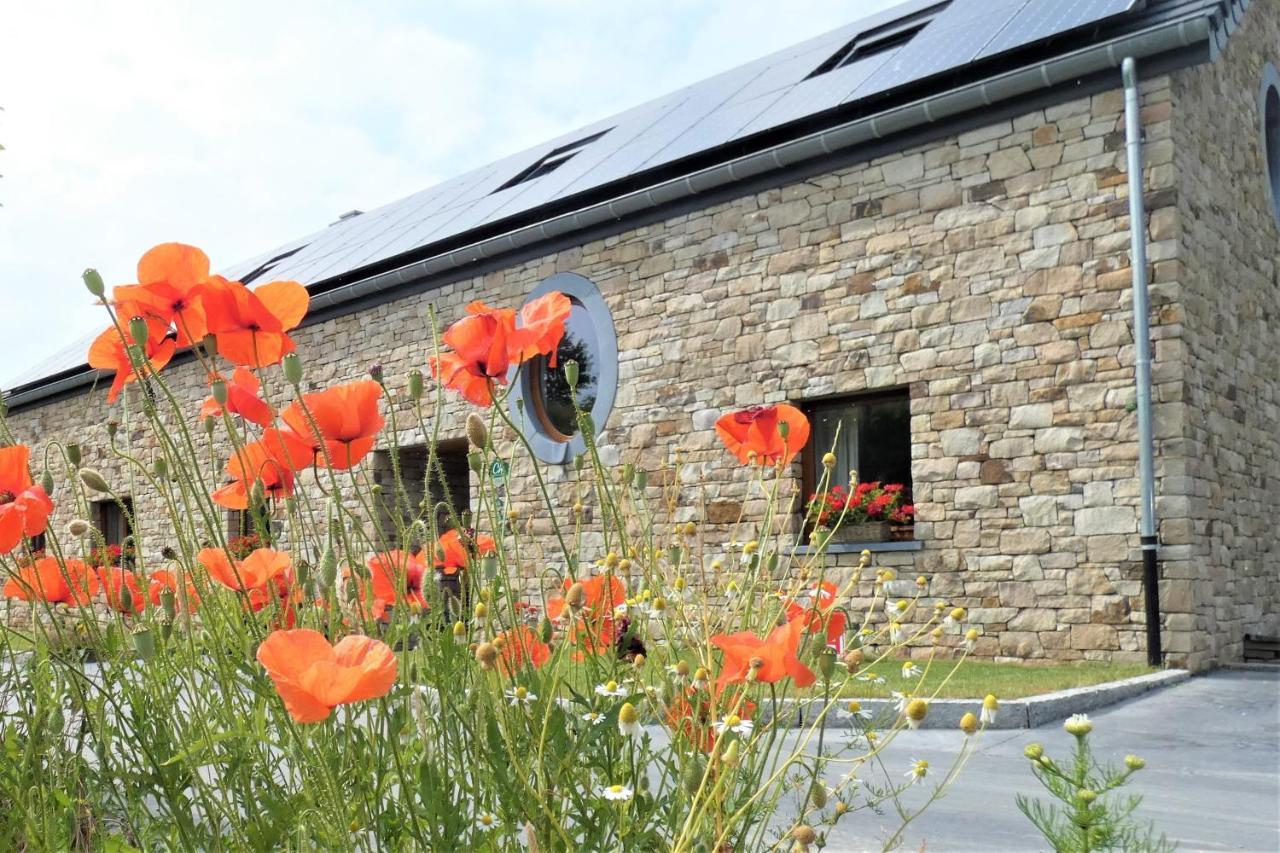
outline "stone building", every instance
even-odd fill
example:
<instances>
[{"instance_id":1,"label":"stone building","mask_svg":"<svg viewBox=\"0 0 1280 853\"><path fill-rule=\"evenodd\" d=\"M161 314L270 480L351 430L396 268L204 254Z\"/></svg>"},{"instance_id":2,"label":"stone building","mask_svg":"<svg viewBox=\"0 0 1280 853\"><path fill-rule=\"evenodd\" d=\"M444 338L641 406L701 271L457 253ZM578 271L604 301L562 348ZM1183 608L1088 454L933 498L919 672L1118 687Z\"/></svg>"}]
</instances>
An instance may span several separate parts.
<instances>
[{"instance_id":1,"label":"stone building","mask_svg":"<svg viewBox=\"0 0 1280 853\"><path fill-rule=\"evenodd\" d=\"M905 483L917 512L910 540L838 544L836 559L850 567L865 546L884 564L931 573L934 593L966 607L983 631L978 654L1031 659L1143 659L1145 635L1139 552L1134 324L1121 60L1137 60L1144 140L1163 638L1168 661L1197 668L1240 659L1246 635L1280 635L1280 352L1277 250L1280 180L1280 0L916 0L566 135L375 211L346 215L331 226L224 272L247 282L295 278L312 289L312 314L295 336L315 386L358 377L376 359L395 383L426 362L432 318L448 323L474 298L508 306L555 287L575 298L570 338L594 365L584 380L606 462L671 465L679 448L679 483L707 498L686 511L710 538L728 538L741 509L754 510L741 469L727 464L712 425L729 408L788 401L811 412L817 444L841 424L840 468ZM100 421L104 395L78 344L9 390L10 424L29 441L78 438L110 472ZM554 376L524 380L530 433L569 502L568 462L582 442L556 405ZM205 391L191 362L169 368L170 381L194 401ZM163 530L148 524L148 497L134 495L144 548L162 545ZM441 431L459 440L463 404L450 395ZM533 499L519 470L511 472L511 502ZM812 457L793 471L799 493L808 489ZM454 457L451 479L463 501L466 471ZM414 426L401 434L407 445L424 441Z\"/></svg>"}]
</instances>

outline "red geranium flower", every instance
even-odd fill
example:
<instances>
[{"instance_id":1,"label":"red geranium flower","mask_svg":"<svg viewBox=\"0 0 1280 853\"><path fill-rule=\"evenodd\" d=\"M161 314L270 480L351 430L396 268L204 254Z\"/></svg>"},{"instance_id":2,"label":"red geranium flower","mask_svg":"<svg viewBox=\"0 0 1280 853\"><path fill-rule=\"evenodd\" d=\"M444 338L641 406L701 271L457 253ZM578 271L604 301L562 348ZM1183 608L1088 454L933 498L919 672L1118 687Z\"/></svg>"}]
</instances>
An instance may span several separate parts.
<instances>
[{"instance_id":1,"label":"red geranium flower","mask_svg":"<svg viewBox=\"0 0 1280 853\"><path fill-rule=\"evenodd\" d=\"M774 406L757 406L723 415L716 423L717 434L728 450L744 464L754 462L758 464L787 465L808 442L810 431L809 422L801 411L785 403ZM784 440L778 427L782 423L787 423L788 435Z\"/></svg>"}]
</instances>

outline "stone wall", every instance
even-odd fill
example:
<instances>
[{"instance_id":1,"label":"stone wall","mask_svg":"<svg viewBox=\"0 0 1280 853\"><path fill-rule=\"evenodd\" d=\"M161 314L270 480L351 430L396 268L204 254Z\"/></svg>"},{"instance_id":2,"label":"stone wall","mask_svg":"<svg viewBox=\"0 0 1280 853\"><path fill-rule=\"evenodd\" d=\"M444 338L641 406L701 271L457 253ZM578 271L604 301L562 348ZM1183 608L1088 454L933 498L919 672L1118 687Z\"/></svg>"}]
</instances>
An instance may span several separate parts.
<instances>
[{"instance_id":1,"label":"stone wall","mask_svg":"<svg viewBox=\"0 0 1280 853\"><path fill-rule=\"evenodd\" d=\"M1194 599L1195 612L1170 616L1171 650L1198 660L1240 660L1245 633L1280 636L1280 538L1275 529L1280 513L1280 288L1276 258L1280 236L1267 191L1267 170L1258 100L1265 63L1280 65L1280 1L1260 0L1252 4L1241 27L1216 63L1181 72L1173 80L1175 162L1179 177L1177 213L1182 311L1176 321L1183 326L1181 349L1167 355L1185 363L1184 414L1165 430L1178 447L1161 504L1165 599L1179 607Z\"/></svg>"},{"instance_id":2,"label":"stone wall","mask_svg":"<svg viewBox=\"0 0 1280 853\"><path fill-rule=\"evenodd\" d=\"M881 563L932 575L931 594L967 607L984 634L977 654L1032 659L1139 659L1144 656L1137 522L1137 480L1122 98L1119 90L1055 105L915 149L723 203L307 328L296 336L313 386L355 378L376 359L400 389L408 370L425 366L432 312L446 324L473 298L511 306L547 275L567 269L595 280L611 307L619 334L620 380L616 404L600 442L606 462L677 467L670 479L655 477L649 492L657 504L667 481L681 491L680 519L699 519L708 557L718 554L740 509L757 519L764 501L748 492L746 474L720 449L712 425L722 410L905 386L911 395L913 475L921 551L882 555ZM1164 78L1144 84L1151 218L1161 484L1183 469L1183 310L1177 305L1179 241L1171 82ZM35 442L73 437L93 447L92 462L121 477L102 448L102 393L22 411L11 418L16 432ZM1170 590L1170 647L1191 651L1199 610L1195 597L1177 600ZM133 489L148 549L164 542L159 509L142 489ZM527 471L513 470L511 502L543 532ZM198 372L187 364L170 376L194 408L202 394ZM557 469L551 483L567 520L573 499L570 469ZM443 435L460 438L464 408L451 397L443 415ZM404 430L403 441L423 440L416 427ZM846 572L857 555L833 557ZM1165 525L1180 523L1170 503ZM1178 651L1173 660L1207 661Z\"/></svg>"}]
</instances>

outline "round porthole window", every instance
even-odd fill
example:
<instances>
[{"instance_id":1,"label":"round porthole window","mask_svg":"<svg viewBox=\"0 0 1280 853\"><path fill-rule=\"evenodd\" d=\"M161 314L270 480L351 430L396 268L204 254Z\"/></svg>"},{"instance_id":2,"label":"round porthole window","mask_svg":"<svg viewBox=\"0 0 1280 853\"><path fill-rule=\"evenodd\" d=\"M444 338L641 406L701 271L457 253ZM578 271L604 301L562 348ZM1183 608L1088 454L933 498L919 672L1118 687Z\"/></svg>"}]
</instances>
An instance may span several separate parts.
<instances>
[{"instance_id":1,"label":"round porthole window","mask_svg":"<svg viewBox=\"0 0 1280 853\"><path fill-rule=\"evenodd\" d=\"M554 290L563 293L571 300L571 312L552 367L552 358L541 356L522 366L511 397L511 416L521 425L537 456L546 462L565 463L585 450L585 442L579 431L575 407L590 413L597 432L603 429L612 408L617 385L617 343L612 316L602 295L591 280L572 273L558 273L541 282L529 295L530 301ZM571 359L578 363L577 388L570 388L564 369L565 362Z\"/></svg>"},{"instance_id":2,"label":"round porthole window","mask_svg":"<svg viewBox=\"0 0 1280 853\"><path fill-rule=\"evenodd\" d=\"M1273 212L1280 220L1280 75L1274 66L1269 64L1264 68L1262 85L1259 97L1259 110L1261 118L1261 143L1266 162L1267 174L1267 191Z\"/></svg>"}]
</instances>

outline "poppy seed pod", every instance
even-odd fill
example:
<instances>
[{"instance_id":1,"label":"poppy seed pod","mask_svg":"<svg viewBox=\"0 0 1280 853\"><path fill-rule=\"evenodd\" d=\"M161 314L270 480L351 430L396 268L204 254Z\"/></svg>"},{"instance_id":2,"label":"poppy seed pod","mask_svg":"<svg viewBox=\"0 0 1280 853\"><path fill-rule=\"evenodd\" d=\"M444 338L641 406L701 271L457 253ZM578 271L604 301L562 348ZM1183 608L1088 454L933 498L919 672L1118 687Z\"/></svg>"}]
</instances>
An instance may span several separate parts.
<instances>
[{"instance_id":1,"label":"poppy seed pod","mask_svg":"<svg viewBox=\"0 0 1280 853\"><path fill-rule=\"evenodd\" d=\"M213 416L203 418L203 424L205 433L210 436L214 433L216 426L216 420Z\"/></svg>"},{"instance_id":2,"label":"poppy seed pod","mask_svg":"<svg viewBox=\"0 0 1280 853\"><path fill-rule=\"evenodd\" d=\"M40 484L47 495L51 495L53 493L55 484L51 472L46 469L42 472Z\"/></svg>"},{"instance_id":3,"label":"poppy seed pod","mask_svg":"<svg viewBox=\"0 0 1280 853\"><path fill-rule=\"evenodd\" d=\"M576 360L570 359L565 361L563 368L567 384L572 389L576 388L579 380L579 365Z\"/></svg>"},{"instance_id":4,"label":"poppy seed pod","mask_svg":"<svg viewBox=\"0 0 1280 853\"><path fill-rule=\"evenodd\" d=\"M91 490L101 492L109 492L110 488L107 482L100 472L91 468L82 468L79 473L82 483Z\"/></svg>"},{"instance_id":5,"label":"poppy seed pod","mask_svg":"<svg viewBox=\"0 0 1280 853\"><path fill-rule=\"evenodd\" d=\"M100 298L105 294L105 284L99 272L93 268L86 268L82 274L82 279L88 291L93 295Z\"/></svg>"},{"instance_id":6,"label":"poppy seed pod","mask_svg":"<svg viewBox=\"0 0 1280 853\"><path fill-rule=\"evenodd\" d=\"M161 591L160 596L160 602L164 613L168 620L172 620L176 613L176 593L171 589L166 588Z\"/></svg>"},{"instance_id":7,"label":"poppy seed pod","mask_svg":"<svg viewBox=\"0 0 1280 853\"><path fill-rule=\"evenodd\" d=\"M133 607L134 603L132 591L126 583L121 582L119 599L122 612L128 613L133 611Z\"/></svg>"},{"instance_id":8,"label":"poppy seed pod","mask_svg":"<svg viewBox=\"0 0 1280 853\"><path fill-rule=\"evenodd\" d=\"M82 460L81 446L77 443L68 443L65 448L66 456L71 465L78 468Z\"/></svg>"},{"instance_id":9,"label":"poppy seed pod","mask_svg":"<svg viewBox=\"0 0 1280 853\"><path fill-rule=\"evenodd\" d=\"M635 480L637 488L643 490L647 484L647 473L644 469L636 471Z\"/></svg>"},{"instance_id":10,"label":"poppy seed pod","mask_svg":"<svg viewBox=\"0 0 1280 853\"><path fill-rule=\"evenodd\" d=\"M221 406L225 406L228 399L228 388L224 380L220 379L216 379L211 384L210 388L213 399Z\"/></svg>"},{"instance_id":11,"label":"poppy seed pod","mask_svg":"<svg viewBox=\"0 0 1280 853\"><path fill-rule=\"evenodd\" d=\"M106 424L106 431L109 439L114 439L119 429L119 421L113 419L109 419Z\"/></svg>"},{"instance_id":12,"label":"poppy seed pod","mask_svg":"<svg viewBox=\"0 0 1280 853\"><path fill-rule=\"evenodd\" d=\"M825 646L819 651L817 664L818 668L824 679L829 680L834 672L836 661L836 652L834 648L830 646Z\"/></svg>"},{"instance_id":13,"label":"poppy seed pod","mask_svg":"<svg viewBox=\"0 0 1280 853\"><path fill-rule=\"evenodd\" d=\"M303 376L303 369L300 359L295 352L284 355L281 362L286 380L293 386L297 386L302 382Z\"/></svg>"},{"instance_id":14,"label":"poppy seed pod","mask_svg":"<svg viewBox=\"0 0 1280 853\"><path fill-rule=\"evenodd\" d=\"M550 642L553 632L553 627L549 618L543 616L539 622L538 631L540 640L544 643Z\"/></svg>"},{"instance_id":15,"label":"poppy seed pod","mask_svg":"<svg viewBox=\"0 0 1280 853\"><path fill-rule=\"evenodd\" d=\"M78 538L87 534L92 527L88 521L81 519L75 519L68 523L68 531L71 536Z\"/></svg>"},{"instance_id":16,"label":"poppy seed pod","mask_svg":"<svg viewBox=\"0 0 1280 853\"><path fill-rule=\"evenodd\" d=\"M465 432L469 441L475 449L482 450L488 447L488 433L483 418L475 412L471 412L467 416L465 424Z\"/></svg>"},{"instance_id":17,"label":"poppy seed pod","mask_svg":"<svg viewBox=\"0 0 1280 853\"><path fill-rule=\"evenodd\" d=\"M153 462L153 469L155 476L159 479L165 479L168 473L167 464L167 459L163 457L157 457Z\"/></svg>"},{"instance_id":18,"label":"poppy seed pod","mask_svg":"<svg viewBox=\"0 0 1280 853\"><path fill-rule=\"evenodd\" d=\"M424 386L423 373L419 370L415 369L409 372L408 387L409 395L412 400L418 400L423 396Z\"/></svg>"},{"instance_id":19,"label":"poppy seed pod","mask_svg":"<svg viewBox=\"0 0 1280 853\"><path fill-rule=\"evenodd\" d=\"M139 623L131 632L134 647L138 657L143 660L150 660L155 655L155 639L150 627Z\"/></svg>"},{"instance_id":20,"label":"poppy seed pod","mask_svg":"<svg viewBox=\"0 0 1280 853\"><path fill-rule=\"evenodd\" d=\"M147 344L149 336L149 329L145 320L140 316L133 316L129 322L129 327L130 337L137 346L145 348Z\"/></svg>"},{"instance_id":21,"label":"poppy seed pod","mask_svg":"<svg viewBox=\"0 0 1280 853\"><path fill-rule=\"evenodd\" d=\"M780 436L784 441L789 437L790 429L790 423L785 420L779 420L777 424L777 429Z\"/></svg>"},{"instance_id":22,"label":"poppy seed pod","mask_svg":"<svg viewBox=\"0 0 1280 853\"><path fill-rule=\"evenodd\" d=\"M212 334L207 334L202 341L202 345L206 352L209 358L216 358L218 353L217 338Z\"/></svg>"}]
</instances>

